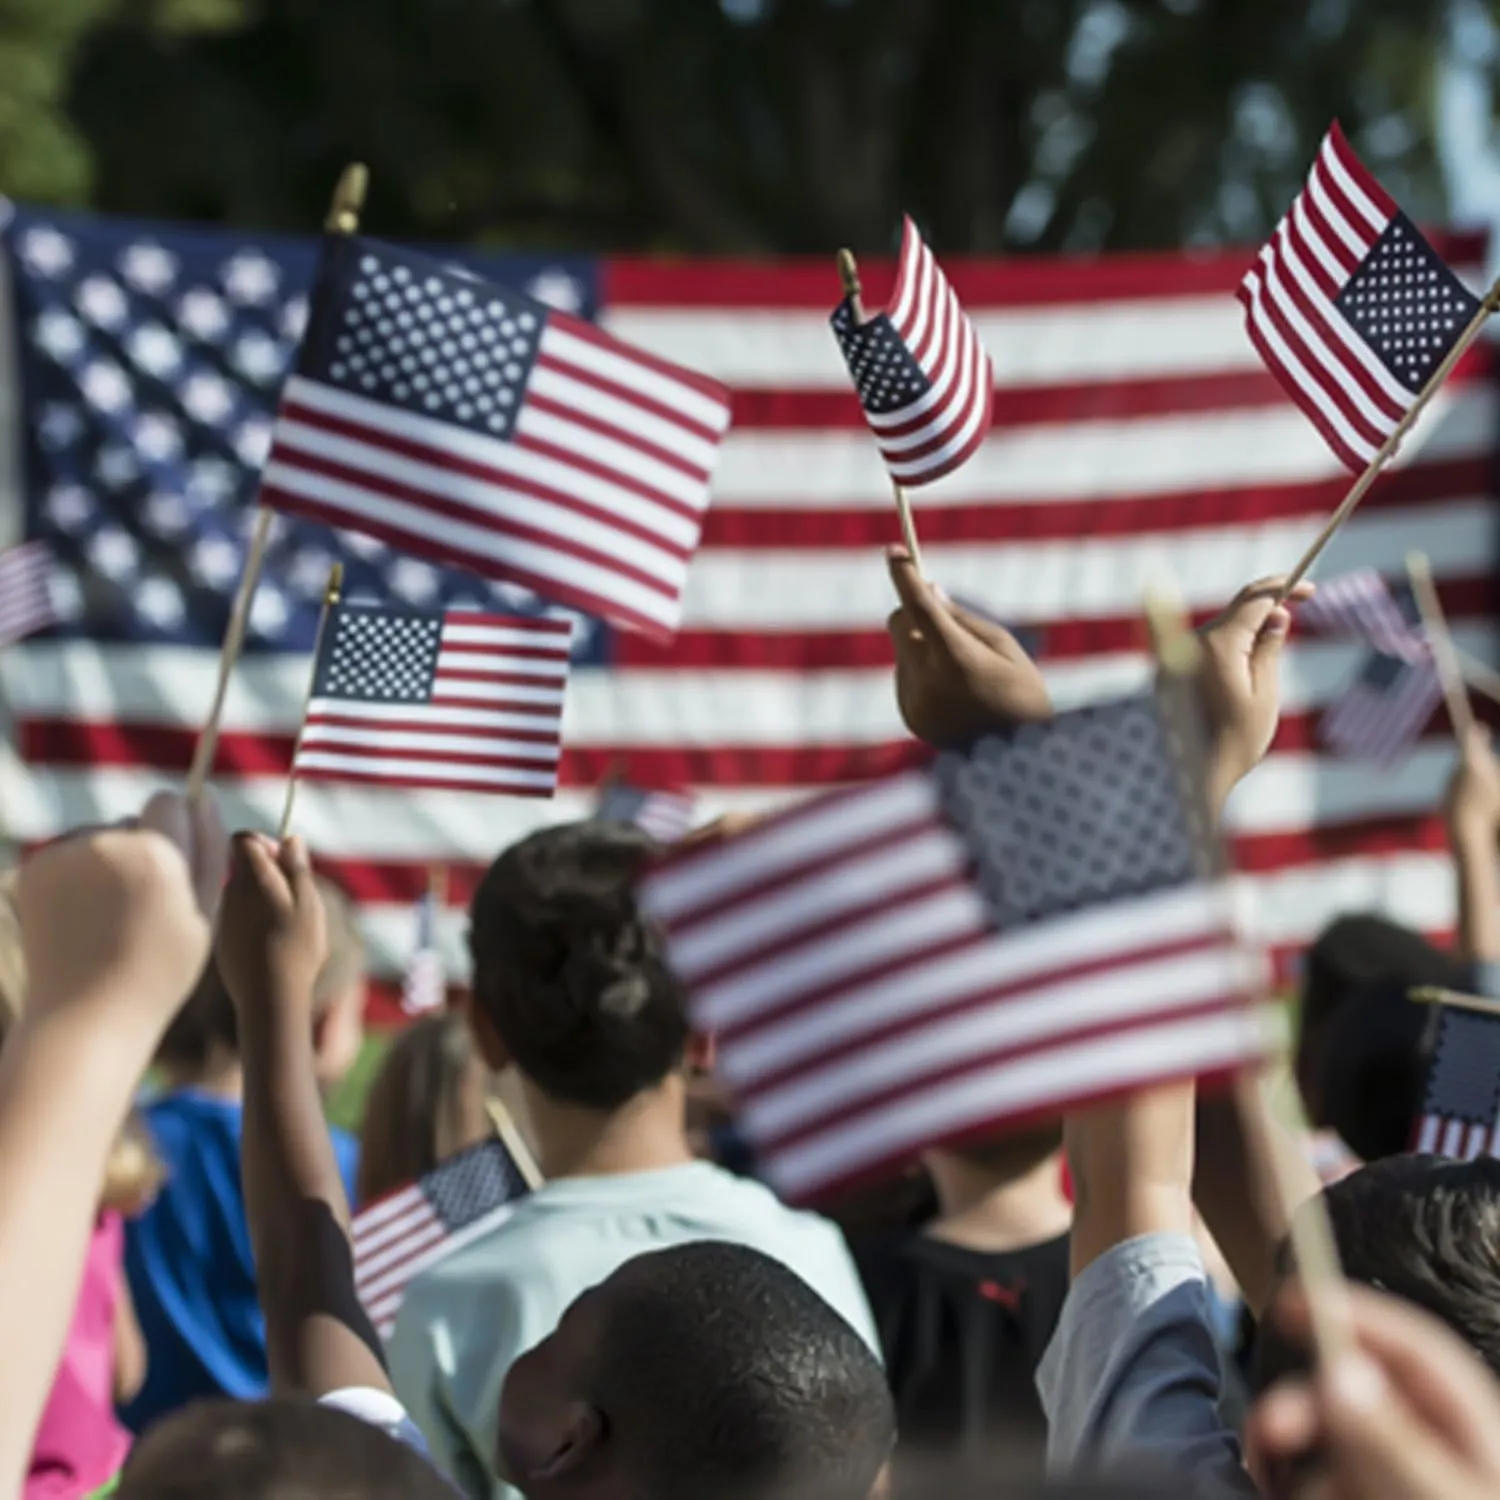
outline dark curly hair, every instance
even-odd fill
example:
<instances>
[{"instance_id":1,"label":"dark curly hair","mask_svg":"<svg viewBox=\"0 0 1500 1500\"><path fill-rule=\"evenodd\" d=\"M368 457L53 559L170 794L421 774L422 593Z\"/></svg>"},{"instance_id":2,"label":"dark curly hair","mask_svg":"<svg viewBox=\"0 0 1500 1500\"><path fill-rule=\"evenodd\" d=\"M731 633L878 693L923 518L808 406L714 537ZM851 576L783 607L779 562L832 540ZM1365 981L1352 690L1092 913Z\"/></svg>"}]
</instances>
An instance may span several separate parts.
<instances>
[{"instance_id":1,"label":"dark curly hair","mask_svg":"<svg viewBox=\"0 0 1500 1500\"><path fill-rule=\"evenodd\" d=\"M615 1109L680 1065L689 1034L684 992L666 964L660 934L637 911L634 881L655 846L640 830L617 824L586 822L543 829L504 851L486 872L470 904L470 930L474 1002L492 1024L521 1072L550 1098L595 1109Z\"/></svg>"}]
</instances>

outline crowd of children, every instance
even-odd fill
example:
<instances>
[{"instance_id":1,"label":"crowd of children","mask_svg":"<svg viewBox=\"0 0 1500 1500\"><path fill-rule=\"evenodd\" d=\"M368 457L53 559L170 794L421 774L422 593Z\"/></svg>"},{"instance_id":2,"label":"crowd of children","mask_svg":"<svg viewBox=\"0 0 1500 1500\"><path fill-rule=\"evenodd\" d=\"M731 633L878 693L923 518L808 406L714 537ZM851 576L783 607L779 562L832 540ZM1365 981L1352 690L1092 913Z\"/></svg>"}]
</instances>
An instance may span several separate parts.
<instances>
[{"instance_id":1,"label":"crowd of children","mask_svg":"<svg viewBox=\"0 0 1500 1500\"><path fill-rule=\"evenodd\" d=\"M361 1148L325 1123L325 1095L362 1044L364 959L347 901L315 873L302 841L222 831L211 801L160 794L129 826L82 830L30 855L4 886L0 930L0 1497L324 1497L527 1496L537 1500L846 1500L1036 1495L1043 1449L1059 1494L1464 1500L1500 1490L1500 1165L1403 1154L1428 1044L1420 1008L1391 1001L1415 981L1500 992L1500 765L1479 733L1464 745L1449 802L1461 930L1451 955L1372 917L1339 922L1307 955L1297 1075L1314 1123L1342 1142L1322 1195L1347 1277L1348 1349L1310 1359L1309 1310L1285 1245L1288 1223L1258 1191L1242 1115L1187 1083L1158 1086L1004 1138L930 1150L912 1176L831 1220L785 1206L750 1173L705 1158L719 1131L689 1129L714 1060L633 892L653 844L638 830L599 821L544 830L498 855L470 906L471 986L464 1010L416 1022L391 1049L370 1094ZM356 1296L349 1208L411 1180L490 1132L488 1099L507 1077L544 1181L500 1224L418 1276L383 1342ZM1041 675L1010 635L948 602L895 554L897 695L908 728L934 745L1050 710ZM1217 807L1263 757L1277 728L1279 656L1293 617L1268 582L1247 588L1203 634L1210 791ZM1206 1268L1205 1245L1221 1252L1244 1314L1238 1323Z\"/></svg>"}]
</instances>

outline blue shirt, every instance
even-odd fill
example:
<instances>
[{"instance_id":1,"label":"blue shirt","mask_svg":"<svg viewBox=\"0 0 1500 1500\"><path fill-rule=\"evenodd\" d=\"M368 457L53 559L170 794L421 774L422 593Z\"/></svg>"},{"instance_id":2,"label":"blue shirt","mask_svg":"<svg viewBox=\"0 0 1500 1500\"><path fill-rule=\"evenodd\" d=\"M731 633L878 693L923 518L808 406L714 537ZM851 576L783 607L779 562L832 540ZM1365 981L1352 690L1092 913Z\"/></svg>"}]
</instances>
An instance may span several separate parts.
<instances>
[{"instance_id":1,"label":"blue shirt","mask_svg":"<svg viewBox=\"0 0 1500 1500\"><path fill-rule=\"evenodd\" d=\"M257 1297L254 1263L240 1175L240 1152L243 1112L240 1103L187 1090L168 1095L146 1106L142 1114L168 1175L161 1192L145 1214L127 1227L125 1272L148 1352L146 1383L121 1416L136 1431L194 1399L224 1396L251 1400L267 1394L267 1371L264 1324ZM335 1128L332 1139L352 1202L358 1143Z\"/></svg>"}]
</instances>

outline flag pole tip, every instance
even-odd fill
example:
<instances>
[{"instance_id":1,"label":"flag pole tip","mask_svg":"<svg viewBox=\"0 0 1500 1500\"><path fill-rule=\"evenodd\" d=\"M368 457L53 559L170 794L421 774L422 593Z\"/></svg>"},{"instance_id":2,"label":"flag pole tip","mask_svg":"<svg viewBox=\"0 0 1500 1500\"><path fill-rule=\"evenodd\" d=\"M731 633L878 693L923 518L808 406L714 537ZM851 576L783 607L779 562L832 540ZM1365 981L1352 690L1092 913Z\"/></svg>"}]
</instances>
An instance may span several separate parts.
<instances>
[{"instance_id":1,"label":"flag pole tip","mask_svg":"<svg viewBox=\"0 0 1500 1500\"><path fill-rule=\"evenodd\" d=\"M337 602L342 587L343 573L343 566L341 562L335 562L331 568L326 590L326 603L331 604Z\"/></svg>"},{"instance_id":2,"label":"flag pole tip","mask_svg":"<svg viewBox=\"0 0 1500 1500\"><path fill-rule=\"evenodd\" d=\"M338 181L325 227L329 233L352 234L357 232L367 192L369 176L367 167L362 163L355 162L346 166Z\"/></svg>"},{"instance_id":3,"label":"flag pole tip","mask_svg":"<svg viewBox=\"0 0 1500 1500\"><path fill-rule=\"evenodd\" d=\"M839 276L846 296L859 297L861 290L861 285L856 261L852 251L847 248L840 248L836 258Z\"/></svg>"}]
</instances>

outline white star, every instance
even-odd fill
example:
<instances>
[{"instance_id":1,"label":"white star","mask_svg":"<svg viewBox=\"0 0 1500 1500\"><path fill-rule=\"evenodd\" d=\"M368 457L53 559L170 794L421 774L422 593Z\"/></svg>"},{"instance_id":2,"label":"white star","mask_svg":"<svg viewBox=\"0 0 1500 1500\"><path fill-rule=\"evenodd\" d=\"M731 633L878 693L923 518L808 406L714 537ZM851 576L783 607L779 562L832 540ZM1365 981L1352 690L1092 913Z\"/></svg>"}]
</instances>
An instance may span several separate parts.
<instances>
[{"instance_id":1,"label":"white star","mask_svg":"<svg viewBox=\"0 0 1500 1500\"><path fill-rule=\"evenodd\" d=\"M263 255L255 251L245 251L233 257L223 268L223 283L231 299L245 305L261 305L275 297L279 282L279 273L275 265Z\"/></svg>"},{"instance_id":2,"label":"white star","mask_svg":"<svg viewBox=\"0 0 1500 1500\"><path fill-rule=\"evenodd\" d=\"M372 561L381 557L389 550L384 542L363 532L341 531L339 535L341 544L356 556Z\"/></svg>"},{"instance_id":3,"label":"white star","mask_svg":"<svg viewBox=\"0 0 1500 1500\"><path fill-rule=\"evenodd\" d=\"M233 407L231 388L225 380L214 371L194 373L182 386L182 404L189 415L199 422L209 425L218 425L227 417Z\"/></svg>"},{"instance_id":4,"label":"white star","mask_svg":"<svg viewBox=\"0 0 1500 1500\"><path fill-rule=\"evenodd\" d=\"M121 275L137 291L150 295L159 295L171 286L177 274L178 264L176 257L159 245L147 241L129 247L120 258Z\"/></svg>"},{"instance_id":5,"label":"white star","mask_svg":"<svg viewBox=\"0 0 1500 1500\"><path fill-rule=\"evenodd\" d=\"M140 474L140 465L135 453L128 445L120 443L110 445L101 450L96 466L99 477L111 488L120 488L132 482Z\"/></svg>"},{"instance_id":6,"label":"white star","mask_svg":"<svg viewBox=\"0 0 1500 1500\"><path fill-rule=\"evenodd\" d=\"M270 421L259 416L249 418L241 424L233 439L236 453L247 467L259 468L264 462L270 447L272 428Z\"/></svg>"},{"instance_id":7,"label":"white star","mask_svg":"<svg viewBox=\"0 0 1500 1500\"><path fill-rule=\"evenodd\" d=\"M196 338L210 342L220 336L229 325L229 317L221 299L212 292L202 288L195 288L184 295L179 306L179 316L183 327Z\"/></svg>"},{"instance_id":8,"label":"white star","mask_svg":"<svg viewBox=\"0 0 1500 1500\"><path fill-rule=\"evenodd\" d=\"M180 454L182 447L182 438L177 423L164 413L154 412L142 416L136 425L134 439L137 449L149 462L169 462Z\"/></svg>"},{"instance_id":9,"label":"white star","mask_svg":"<svg viewBox=\"0 0 1500 1500\"><path fill-rule=\"evenodd\" d=\"M330 554L318 548L307 548L297 552L286 570L286 577L291 587L300 595L309 599L319 599L325 591L333 560Z\"/></svg>"},{"instance_id":10,"label":"white star","mask_svg":"<svg viewBox=\"0 0 1500 1500\"><path fill-rule=\"evenodd\" d=\"M67 447L81 435L84 425L82 417L78 411L71 406L59 403L48 404L42 415L39 431L43 443L54 450Z\"/></svg>"},{"instance_id":11,"label":"white star","mask_svg":"<svg viewBox=\"0 0 1500 1500\"><path fill-rule=\"evenodd\" d=\"M134 538L121 528L112 525L99 529L85 547L89 557L99 572L115 582L124 582L137 570L139 563L139 548Z\"/></svg>"},{"instance_id":12,"label":"white star","mask_svg":"<svg viewBox=\"0 0 1500 1500\"><path fill-rule=\"evenodd\" d=\"M284 630L290 616L290 609L284 593L270 580L263 578L254 595L250 616L250 629L261 637L274 637Z\"/></svg>"},{"instance_id":13,"label":"white star","mask_svg":"<svg viewBox=\"0 0 1500 1500\"><path fill-rule=\"evenodd\" d=\"M221 458L212 457L201 460L193 466L190 475L190 485L208 504L222 504L235 492L237 475L234 466Z\"/></svg>"},{"instance_id":14,"label":"white star","mask_svg":"<svg viewBox=\"0 0 1500 1500\"><path fill-rule=\"evenodd\" d=\"M159 628L169 629L181 623L185 613L181 591L169 579L158 576L143 579L134 591L135 604L142 616Z\"/></svg>"},{"instance_id":15,"label":"white star","mask_svg":"<svg viewBox=\"0 0 1500 1500\"><path fill-rule=\"evenodd\" d=\"M21 250L22 258L33 272L54 279L71 269L74 261L73 243L59 231L50 226L38 226L28 230L22 239Z\"/></svg>"},{"instance_id":16,"label":"white star","mask_svg":"<svg viewBox=\"0 0 1500 1500\"><path fill-rule=\"evenodd\" d=\"M224 588L239 577L241 566L241 552L231 539L222 535L212 535L201 538L193 547L189 555L189 567L198 581L211 588Z\"/></svg>"},{"instance_id":17,"label":"white star","mask_svg":"<svg viewBox=\"0 0 1500 1500\"><path fill-rule=\"evenodd\" d=\"M279 320L279 328L284 337L291 342L299 341L305 331L308 317L308 304L306 298L300 295L291 299L284 307Z\"/></svg>"},{"instance_id":18,"label":"white star","mask_svg":"<svg viewBox=\"0 0 1500 1500\"><path fill-rule=\"evenodd\" d=\"M387 580L392 590L401 597L413 603L423 603L433 598L439 590L441 575L438 569L420 560L405 556L398 556L392 563L387 572Z\"/></svg>"},{"instance_id":19,"label":"white star","mask_svg":"<svg viewBox=\"0 0 1500 1500\"><path fill-rule=\"evenodd\" d=\"M149 495L143 505L143 516L147 526L154 532L164 537L178 536L187 529L191 518L191 509L185 496L178 490L156 490Z\"/></svg>"},{"instance_id":20,"label":"white star","mask_svg":"<svg viewBox=\"0 0 1500 1500\"><path fill-rule=\"evenodd\" d=\"M130 403L130 383L119 366L110 361L101 359L90 363L84 370L80 382L80 387L88 403L103 411L113 413L122 409Z\"/></svg>"},{"instance_id":21,"label":"white star","mask_svg":"<svg viewBox=\"0 0 1500 1500\"><path fill-rule=\"evenodd\" d=\"M182 351L177 336L159 324L146 324L135 330L127 341L128 353L138 367L159 379L165 380L175 372L181 363Z\"/></svg>"},{"instance_id":22,"label":"white star","mask_svg":"<svg viewBox=\"0 0 1500 1500\"><path fill-rule=\"evenodd\" d=\"M237 369L247 378L260 384L267 384L280 374L284 361L283 349L268 335L259 331L251 331L241 338L234 347L232 358Z\"/></svg>"},{"instance_id":23,"label":"white star","mask_svg":"<svg viewBox=\"0 0 1500 1500\"><path fill-rule=\"evenodd\" d=\"M576 314L581 312L583 304L583 290L577 279L561 268L548 268L532 279L527 288L528 292L537 300L565 313Z\"/></svg>"},{"instance_id":24,"label":"white star","mask_svg":"<svg viewBox=\"0 0 1500 1500\"><path fill-rule=\"evenodd\" d=\"M39 316L35 329L36 342L56 361L62 364L81 351L85 343L84 331L78 320L59 308L49 308Z\"/></svg>"},{"instance_id":25,"label":"white star","mask_svg":"<svg viewBox=\"0 0 1500 1500\"><path fill-rule=\"evenodd\" d=\"M54 566L49 579L49 590L54 611L61 619L72 621L81 618L84 612L84 598L80 576L73 570Z\"/></svg>"},{"instance_id":26,"label":"white star","mask_svg":"<svg viewBox=\"0 0 1500 1500\"><path fill-rule=\"evenodd\" d=\"M127 320L129 313L128 300L116 282L101 275L93 275L79 284L75 296L78 307L89 320L106 329L117 328Z\"/></svg>"},{"instance_id":27,"label":"white star","mask_svg":"<svg viewBox=\"0 0 1500 1500\"><path fill-rule=\"evenodd\" d=\"M46 496L45 507L48 518L64 530L71 532L81 529L90 523L95 511L95 506L92 496L78 484L60 484L52 488Z\"/></svg>"}]
</instances>

